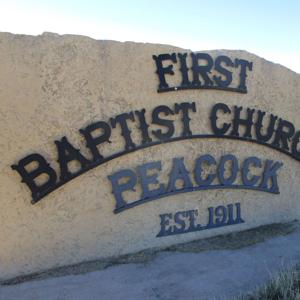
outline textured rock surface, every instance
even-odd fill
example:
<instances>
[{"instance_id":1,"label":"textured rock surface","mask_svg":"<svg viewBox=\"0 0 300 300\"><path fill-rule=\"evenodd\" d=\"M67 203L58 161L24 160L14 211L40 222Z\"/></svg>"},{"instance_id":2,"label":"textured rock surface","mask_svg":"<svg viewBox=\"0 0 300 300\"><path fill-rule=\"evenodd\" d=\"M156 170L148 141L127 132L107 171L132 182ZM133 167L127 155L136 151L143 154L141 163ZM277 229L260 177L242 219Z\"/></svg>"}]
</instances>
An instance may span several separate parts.
<instances>
[{"instance_id":1,"label":"textured rock surface","mask_svg":"<svg viewBox=\"0 0 300 300\"><path fill-rule=\"evenodd\" d=\"M20 180L20 176L9 167L28 154L36 152L44 156L54 169L58 170L57 157L54 141L64 136L86 156L91 157L78 130L93 122L108 119L121 113L144 108L148 110L163 104L173 106L175 102L194 101L197 106L197 112L191 123L192 131L205 133L209 131L209 113L213 104L220 102L258 109L275 114L293 123L299 129L300 75L244 51L209 51L212 56L224 54L232 58L239 57L253 62L253 70L247 78L248 94L210 90L191 90L157 94L158 81L152 55L182 51L172 46L101 41L79 36L48 34L36 37L0 33L0 97L1 101L0 116L0 204L0 280L6 278L82 261L134 252L150 247L158 247L270 223L290 221L300 216L299 186L300 180L299 163L286 155L254 143L219 139L182 141L148 148L117 158L82 175L64 185L32 206L30 191ZM117 215L113 213L115 202L107 176L123 168L132 168L147 161L162 160L165 168L161 176L162 181L166 179L170 170L172 157L185 157L186 166L192 169L194 158L207 152L216 157L232 152L240 159L255 155L263 159L282 161L284 165L278 176L280 195L240 190L222 190L200 191L163 198L128 210ZM197 209L204 212L208 206L241 202L244 224L162 238L155 238L160 228L159 214L182 210ZM107 155L124 146L117 128L111 139L113 143L103 146L103 154ZM139 140L138 132L133 130L133 138Z\"/></svg>"}]
</instances>

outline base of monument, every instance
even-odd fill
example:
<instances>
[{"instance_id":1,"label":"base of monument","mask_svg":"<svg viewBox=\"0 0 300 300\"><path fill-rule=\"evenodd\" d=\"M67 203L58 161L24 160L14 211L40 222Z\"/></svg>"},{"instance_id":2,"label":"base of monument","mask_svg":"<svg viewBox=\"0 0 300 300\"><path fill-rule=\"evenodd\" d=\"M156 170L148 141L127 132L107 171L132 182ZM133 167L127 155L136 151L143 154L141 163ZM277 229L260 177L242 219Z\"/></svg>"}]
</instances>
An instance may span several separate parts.
<instances>
[{"instance_id":1,"label":"base of monument","mask_svg":"<svg viewBox=\"0 0 300 300\"><path fill-rule=\"evenodd\" d=\"M300 222L295 220L295 221L287 223L279 223L261 226L243 231L226 234L208 238L195 240L187 243L183 243L170 246L163 248L153 248L122 256L83 262L82 263L55 268L44 271L21 276L5 280L0 282L0 287L14 285L35 280L42 280L57 277L72 275L78 275L103 270L113 266L125 264L131 264L146 263L152 261L160 252L174 252L197 253L205 251L220 250L233 250L240 249L264 242L269 239L290 234L300 227Z\"/></svg>"}]
</instances>

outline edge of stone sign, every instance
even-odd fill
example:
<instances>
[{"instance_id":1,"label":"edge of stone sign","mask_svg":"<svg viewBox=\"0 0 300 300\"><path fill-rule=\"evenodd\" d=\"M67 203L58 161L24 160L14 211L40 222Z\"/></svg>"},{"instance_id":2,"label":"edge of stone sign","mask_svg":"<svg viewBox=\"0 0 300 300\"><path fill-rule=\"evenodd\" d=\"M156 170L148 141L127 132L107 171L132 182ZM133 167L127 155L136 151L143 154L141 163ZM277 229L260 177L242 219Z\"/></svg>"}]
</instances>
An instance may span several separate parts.
<instances>
[{"instance_id":1,"label":"edge of stone sign","mask_svg":"<svg viewBox=\"0 0 300 300\"><path fill-rule=\"evenodd\" d=\"M191 51L198 52L205 52L216 53L224 51L228 51L234 53L244 53L251 56L256 57L268 63L270 63L276 66L279 66L288 70L300 76L300 73L293 70L288 67L281 64L267 59L254 53L241 49L203 49L199 50L199 49L192 50L190 49L168 44L156 43L144 42L124 41L124 42L116 40L104 39L96 39L89 36L76 34L62 34L51 32L46 31L39 35L17 34L3 31L5 32L0 31L0 39L2 34L9 35L13 36L17 38L60 38L64 39L69 38L77 38L91 40L95 42L106 42L126 44L147 45L157 45L162 46L167 48L171 48L191 52Z\"/></svg>"}]
</instances>

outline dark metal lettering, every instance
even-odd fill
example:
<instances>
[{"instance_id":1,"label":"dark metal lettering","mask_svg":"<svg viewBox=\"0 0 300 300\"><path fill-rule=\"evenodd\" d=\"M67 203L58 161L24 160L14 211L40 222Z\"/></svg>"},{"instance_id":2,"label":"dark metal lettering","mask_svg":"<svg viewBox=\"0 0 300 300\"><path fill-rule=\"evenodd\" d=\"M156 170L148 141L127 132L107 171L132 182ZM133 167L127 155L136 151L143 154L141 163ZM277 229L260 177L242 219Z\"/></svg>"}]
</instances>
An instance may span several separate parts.
<instances>
[{"instance_id":1,"label":"dark metal lettering","mask_svg":"<svg viewBox=\"0 0 300 300\"><path fill-rule=\"evenodd\" d=\"M232 73L221 65L223 63L228 67L234 67L234 64L230 58L222 55L223 56L218 56L215 61L215 70L225 77L225 79L222 79L222 76L218 76L214 75L213 78L213 79L217 84L220 87L226 88L227 87L231 84L232 80Z\"/></svg>"},{"instance_id":2,"label":"dark metal lettering","mask_svg":"<svg viewBox=\"0 0 300 300\"><path fill-rule=\"evenodd\" d=\"M213 106L210 116L211 126L213 131L215 135L220 136L224 135L228 130L230 128L231 124L227 123L224 123L222 127L220 129L217 125L217 121L218 119L217 112L220 110L224 112L222 113L231 113L231 111L227 105L222 103L218 103Z\"/></svg>"},{"instance_id":3,"label":"dark metal lettering","mask_svg":"<svg viewBox=\"0 0 300 300\"><path fill-rule=\"evenodd\" d=\"M183 187L180 189L187 189L192 187L192 183L189 177L189 173L185 166L183 160L185 159L182 157L180 158L174 158L173 160L173 164L167 189L167 192L172 192L177 190L176 186L176 182L179 180L183 183Z\"/></svg>"},{"instance_id":4,"label":"dark metal lettering","mask_svg":"<svg viewBox=\"0 0 300 300\"><path fill-rule=\"evenodd\" d=\"M152 173L152 175L149 175L148 172L150 170L156 170L161 171L161 163L162 162L158 161L156 162L150 162L140 166L139 165L137 169L141 179L142 193L142 198L147 198L154 197L165 192L165 186L164 184L159 184L157 177L159 173ZM159 187L155 189L151 190L149 188L150 183L151 184L159 185Z\"/></svg>"},{"instance_id":5,"label":"dark metal lettering","mask_svg":"<svg viewBox=\"0 0 300 300\"><path fill-rule=\"evenodd\" d=\"M247 92L246 82L247 72L247 67L249 71L252 71L252 66L253 66L252 62L247 61L242 59L235 59L235 67L239 67L240 65L240 79L238 89Z\"/></svg>"},{"instance_id":6,"label":"dark metal lettering","mask_svg":"<svg viewBox=\"0 0 300 300\"><path fill-rule=\"evenodd\" d=\"M209 54L203 53L191 53L192 57L193 64L192 68L193 74L193 82L192 82L194 86L200 86L202 85L207 86L211 86L213 85L213 81L209 78L208 74L211 73L211 70L213 66L213 60ZM205 65L199 65L199 60L205 61ZM198 79L200 74L204 82L200 83L202 82Z\"/></svg>"},{"instance_id":7,"label":"dark metal lettering","mask_svg":"<svg viewBox=\"0 0 300 300\"><path fill-rule=\"evenodd\" d=\"M166 127L168 129L164 134L161 129L156 130L152 130L153 135L160 140L167 140L167 139L172 137L174 133L174 122L173 120L161 119L159 115L163 113L166 116L170 115L174 115L174 112L167 106L162 105L155 108L152 113L152 123L158 125Z\"/></svg>"},{"instance_id":8,"label":"dark metal lettering","mask_svg":"<svg viewBox=\"0 0 300 300\"><path fill-rule=\"evenodd\" d=\"M131 132L129 128L128 127L127 120L131 120L133 122L135 121L133 112L129 112L131 113L124 113L119 115L114 118L111 118L110 121L113 128L116 128L118 122L121 128L121 134L123 137L125 141L125 150L129 150L133 148L135 148L135 144L133 142L131 138Z\"/></svg>"},{"instance_id":9,"label":"dark metal lettering","mask_svg":"<svg viewBox=\"0 0 300 300\"><path fill-rule=\"evenodd\" d=\"M273 134L276 120L277 120L277 117L272 114L270 115L270 119L266 134L262 134L261 132L263 127L263 119L266 113L262 111L258 110L257 113L258 117L255 126L256 132L256 136L259 141L266 142L270 140Z\"/></svg>"},{"instance_id":10,"label":"dark metal lettering","mask_svg":"<svg viewBox=\"0 0 300 300\"><path fill-rule=\"evenodd\" d=\"M135 111L135 113L138 117L140 125L139 129L141 130L142 136L142 142L140 143L145 144L153 142L151 141L153 140L149 137L149 133L148 130L149 126L146 121L145 117L145 113L146 111L147 110L143 109L139 111Z\"/></svg>"},{"instance_id":11,"label":"dark metal lettering","mask_svg":"<svg viewBox=\"0 0 300 300\"><path fill-rule=\"evenodd\" d=\"M279 190L277 179L277 172L283 165L283 163L279 162L275 162L275 163L271 160L267 160L266 162L262 181L260 185L260 188L267 189L269 189L270 192L278 192ZM271 185L271 187L268 187L270 181Z\"/></svg>"},{"instance_id":12,"label":"dark metal lettering","mask_svg":"<svg viewBox=\"0 0 300 300\"><path fill-rule=\"evenodd\" d=\"M250 138L252 137L251 133L251 129L253 124L253 115L255 111L256 110L247 108L247 118L245 119L241 119L240 117L240 113L243 108L243 107L234 106L234 113L233 128L231 134L231 135L235 136L239 136L239 126L242 125L246 127L245 133L244 133L243 137Z\"/></svg>"},{"instance_id":13,"label":"dark metal lettering","mask_svg":"<svg viewBox=\"0 0 300 300\"><path fill-rule=\"evenodd\" d=\"M110 144L111 129L109 125L105 122L103 121L99 121L88 126L84 129L80 129L79 132L84 136L86 141L86 145L90 150L93 156L93 160L96 161L103 160L103 156L99 153L97 146L105 142L109 142ZM102 132L101 136L93 137L92 132L94 132L97 130L101 130Z\"/></svg>"},{"instance_id":14,"label":"dark metal lettering","mask_svg":"<svg viewBox=\"0 0 300 300\"><path fill-rule=\"evenodd\" d=\"M195 102L190 103L186 102L178 104L179 103L175 103L175 112L176 114L180 112L182 112L182 119L183 127L182 136L190 136L192 135L192 131L190 129L190 123L191 119L189 116L189 110L193 111L191 112L196 112L196 107Z\"/></svg>"},{"instance_id":15,"label":"dark metal lettering","mask_svg":"<svg viewBox=\"0 0 300 300\"><path fill-rule=\"evenodd\" d=\"M207 186L211 184L216 177L216 174L208 174L206 178L204 180L201 175L201 174L203 170L202 164L205 163L206 163L209 165L216 165L216 160L211 155L207 154L208 155L203 155L196 159L194 173L195 180L198 186Z\"/></svg>"},{"instance_id":16,"label":"dark metal lettering","mask_svg":"<svg viewBox=\"0 0 300 300\"><path fill-rule=\"evenodd\" d=\"M300 161L300 149L298 149L298 147L300 140L300 131L297 131L294 136L292 142L292 154L293 156L298 158Z\"/></svg>"},{"instance_id":17,"label":"dark metal lettering","mask_svg":"<svg viewBox=\"0 0 300 300\"><path fill-rule=\"evenodd\" d=\"M159 82L159 87L158 91L160 91L168 88L169 86L166 81L165 77L165 73L166 74L174 75L173 66L172 64L167 66L168 67L163 67L163 61L166 60L173 61L171 62L176 63L177 61L175 52L171 54L161 54L157 56L153 55L153 59L155 60L157 69L156 72L158 74L160 83Z\"/></svg>"},{"instance_id":18,"label":"dark metal lettering","mask_svg":"<svg viewBox=\"0 0 300 300\"><path fill-rule=\"evenodd\" d=\"M185 212L179 211L174 214L174 221L175 225L173 226L173 232L180 233L180 232L185 230L185 219L184 221L187 212ZM179 227L177 226L176 225L179 225Z\"/></svg>"},{"instance_id":19,"label":"dark metal lettering","mask_svg":"<svg viewBox=\"0 0 300 300\"><path fill-rule=\"evenodd\" d=\"M170 213L166 214L161 214L160 217L160 223L161 229L159 234L157 235L160 236L166 236L171 234L172 232L172 227L170 225L169 220L172 219L173 215ZM169 226L168 228L166 227Z\"/></svg>"},{"instance_id":20,"label":"dark metal lettering","mask_svg":"<svg viewBox=\"0 0 300 300\"><path fill-rule=\"evenodd\" d=\"M249 157L244 161L242 169L242 179L243 183L247 186L253 186L259 181L260 177L261 176L253 175L251 177L250 179L249 177L250 170L249 169L250 165L252 165L255 167L257 167L261 168L262 166L261 160L259 158L255 157Z\"/></svg>"},{"instance_id":21,"label":"dark metal lettering","mask_svg":"<svg viewBox=\"0 0 300 300\"><path fill-rule=\"evenodd\" d=\"M191 82L189 81L188 72L189 68L188 70L186 59L187 57L187 53L182 53L184 54L178 53L178 55L180 63L180 69L182 77L182 79L181 86L186 87L187 87L191 86Z\"/></svg>"},{"instance_id":22,"label":"dark metal lettering","mask_svg":"<svg viewBox=\"0 0 300 300\"><path fill-rule=\"evenodd\" d=\"M207 224L203 223L199 216L200 215L198 210L179 211L175 213L167 213L159 215L160 219L160 230L156 237L161 237L199 231L217 228L225 226L240 224L245 222L241 216L241 206L239 202L234 204L229 204L226 206L222 205L215 207L210 207L207 209L208 213L208 220Z\"/></svg>"},{"instance_id":23,"label":"dark metal lettering","mask_svg":"<svg viewBox=\"0 0 300 300\"><path fill-rule=\"evenodd\" d=\"M81 167L75 174L78 173L89 165L90 161L83 156L80 152L80 150L73 147L68 141L66 137L64 137L59 141L55 141L56 147L57 145L58 158L58 162L60 166L60 170L61 172L60 177L60 181L65 182L63 181L67 181L74 175L69 170L68 164L72 161L76 161L80 163Z\"/></svg>"},{"instance_id":24,"label":"dark metal lettering","mask_svg":"<svg viewBox=\"0 0 300 300\"><path fill-rule=\"evenodd\" d=\"M94 168L123 155L157 145L195 139L214 139L218 138L250 142L262 145L285 154L300 162L300 132L295 130L294 125L289 122L270 115L269 123L266 124L267 130L263 130L263 120L266 113L258 110L252 113L252 109L248 109L248 115L244 121L239 117L242 112L239 108L236 118L231 121L225 121L226 114L232 114L231 109L225 103L218 103L213 106L210 115L212 133L196 134L191 131L190 127L191 111L196 111L196 103L176 103L173 110L167 106L161 105L153 108L152 112L149 112L152 122L146 123L146 110L134 111L140 125L132 127L142 135L140 144L135 145L131 138L131 133L127 124L128 120L134 121L133 112L125 113L111 119L111 129L109 123L102 121L94 123L80 130L86 141L87 147L94 157L90 160L85 157L67 141L66 137L56 142L58 159L60 170L55 170L39 157L36 163L40 165L37 172L41 172L50 177L49 182L42 187L38 188L36 183L42 179L35 180L36 173L31 174L28 168L23 170L26 166L25 162L30 162L36 154L31 154L23 158L17 163L13 165L12 169L17 171L32 193L32 202L35 203L69 181ZM125 142L125 150L120 149L105 157L99 152L109 140L112 128L116 128L116 124L120 124L121 132ZM215 174L211 173L204 179L202 174L203 164L213 164L213 161L199 161L194 172L195 180L198 186L192 188L193 190L228 187L221 184L217 187L208 183ZM244 171L243 188L266 191L266 183L260 187L256 185L251 186L253 177L245 165ZM234 122L237 131L240 124L247 127L245 134L237 136L228 133ZM182 113L181 123L176 119L168 119L162 116L174 115ZM183 127L179 136L174 136L175 128L178 124ZM256 134L249 137L250 129L251 117ZM277 193L276 183L274 189L267 191ZM167 129L156 129L158 125ZM61 174L57 182L57 174ZM208 184L204 185L207 179ZM176 189L176 193L181 192Z\"/></svg>"},{"instance_id":25,"label":"dark metal lettering","mask_svg":"<svg viewBox=\"0 0 300 300\"><path fill-rule=\"evenodd\" d=\"M130 190L135 191L134 187L135 187L137 181L137 177L134 171L133 171L129 169L125 169L127 170L122 170L117 172L112 175L108 176L108 178L111 182L112 186L112 191L115 197L116 203L116 209L120 209L124 207L126 207L127 203L123 198L122 192ZM124 183L120 183L121 179L125 179L124 178L128 180Z\"/></svg>"},{"instance_id":26,"label":"dark metal lettering","mask_svg":"<svg viewBox=\"0 0 300 300\"><path fill-rule=\"evenodd\" d=\"M194 172L196 185L193 184L189 174L189 170L185 166L183 158L173 158L173 163L167 184L159 181L159 174L162 170L161 162L149 162L136 167L136 171L127 169L116 173L108 177L113 185L112 189L116 199L116 206L114 212L119 213L123 211L147 202L177 194L202 190L219 189L243 189L254 190L277 194L279 193L279 188L277 182L278 171L283 164L280 162L275 162L267 160L264 170L261 170L260 175L251 175L249 169L250 165L256 167L261 167L261 161L256 157L252 157L246 158L239 169L239 163L236 157L232 154L222 155L218 164L213 156L207 155L199 156L195 161L195 165ZM216 165L217 172L213 174L208 174L204 180L201 176L203 163L207 163L210 165ZM131 197L128 203L122 198L120 199L122 192L130 189L134 191L140 183L141 192ZM118 182L125 181L126 177L132 178L123 186ZM242 184L238 183L238 172L241 172ZM213 184L214 179L219 180ZM123 203L121 207L119 203Z\"/></svg>"},{"instance_id":27,"label":"dark metal lettering","mask_svg":"<svg viewBox=\"0 0 300 300\"><path fill-rule=\"evenodd\" d=\"M157 92L165 92L192 89L211 89L243 93L247 93L246 81L247 75L247 71L252 71L253 63L246 60L240 59L234 59L234 62L229 56L221 55L214 58L207 53L193 52L178 53L154 55L153 56L156 66L156 72L158 76L159 83ZM174 86L169 85L166 79L166 75L174 75L173 64L171 64L164 66L165 60L176 64L179 60L179 67L177 72L181 72L181 82ZM233 81L233 76L240 81L237 87L230 86ZM189 72L190 68L193 76L191 81L189 77ZM188 65L192 65L189 69Z\"/></svg>"},{"instance_id":28,"label":"dark metal lettering","mask_svg":"<svg viewBox=\"0 0 300 300\"><path fill-rule=\"evenodd\" d=\"M293 124L285 120L279 119L279 123L278 127L275 132L275 138L272 144L276 147L280 147L285 150L289 151L288 141L290 141L293 136L295 132L295 128ZM281 141L281 145L280 143Z\"/></svg>"},{"instance_id":29,"label":"dark metal lettering","mask_svg":"<svg viewBox=\"0 0 300 300\"><path fill-rule=\"evenodd\" d=\"M16 165L12 165L11 168L19 173L22 178L22 182L26 183L30 189L32 194L32 203L38 202L38 199L45 195L49 190L51 188L55 187L57 176L55 170L51 168L49 163L45 159L44 157L39 154L35 153L30 155L29 155L19 161ZM46 174L48 178L43 184L39 185L35 182L35 179L42 174ZM38 165L32 170L28 171L25 167L33 163Z\"/></svg>"},{"instance_id":30,"label":"dark metal lettering","mask_svg":"<svg viewBox=\"0 0 300 300\"><path fill-rule=\"evenodd\" d=\"M218 174L218 178L221 184L229 186L230 185L236 180L238 169L238 162L237 158L233 155L232 154L228 154L221 157L221 158L217 173ZM228 178L225 178L225 164L228 162L230 162L231 166L230 175Z\"/></svg>"},{"instance_id":31,"label":"dark metal lettering","mask_svg":"<svg viewBox=\"0 0 300 300\"><path fill-rule=\"evenodd\" d=\"M216 207L215 212L215 216L217 217L215 221L215 222L217 226L221 226L225 224L227 219L227 209L226 207L221 205L221 206Z\"/></svg>"}]
</instances>

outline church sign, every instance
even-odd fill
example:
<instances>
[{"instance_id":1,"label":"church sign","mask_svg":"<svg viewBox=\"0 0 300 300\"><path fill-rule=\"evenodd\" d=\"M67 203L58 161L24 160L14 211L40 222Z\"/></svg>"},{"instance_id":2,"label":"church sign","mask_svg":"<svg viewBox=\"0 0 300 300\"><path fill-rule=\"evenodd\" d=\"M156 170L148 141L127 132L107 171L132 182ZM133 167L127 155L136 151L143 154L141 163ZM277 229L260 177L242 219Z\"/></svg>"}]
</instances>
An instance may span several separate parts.
<instances>
[{"instance_id":1,"label":"church sign","mask_svg":"<svg viewBox=\"0 0 300 300\"><path fill-rule=\"evenodd\" d=\"M0 217L1 234L0 265L0 280L60 266L136 252L150 247L161 247L234 231L239 231L265 224L290 221L300 216L299 192L300 134L299 112L300 76L281 66L275 65L247 52L235 51L192 52L169 46L159 45L95 41L84 37L48 35L33 37L1 34L0 62L2 66L1 77L1 152L0 187L2 207Z\"/></svg>"}]
</instances>

